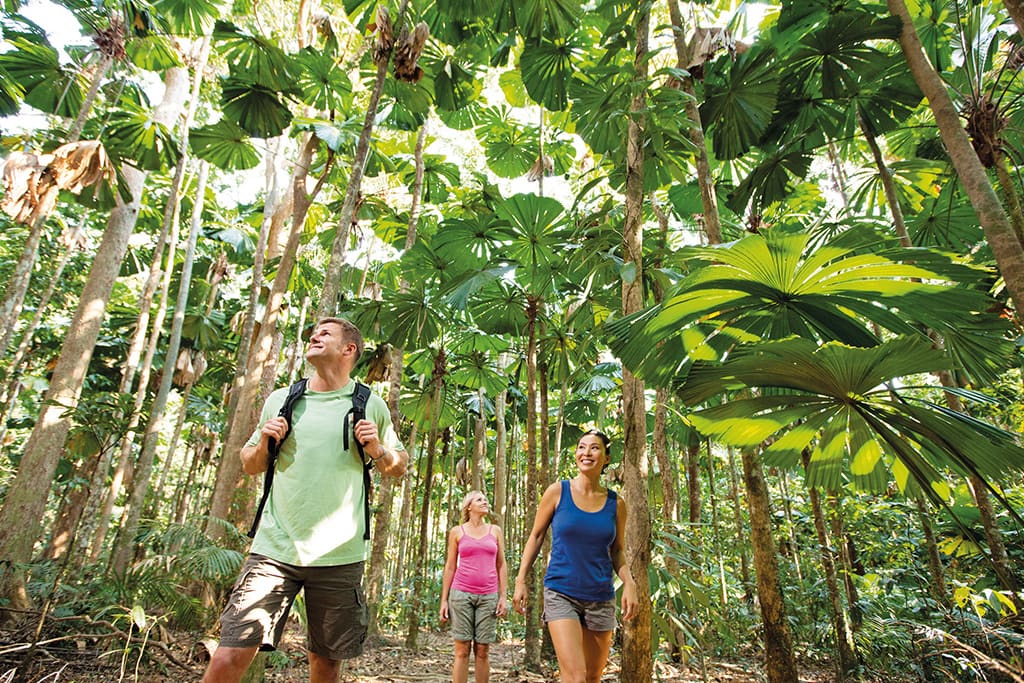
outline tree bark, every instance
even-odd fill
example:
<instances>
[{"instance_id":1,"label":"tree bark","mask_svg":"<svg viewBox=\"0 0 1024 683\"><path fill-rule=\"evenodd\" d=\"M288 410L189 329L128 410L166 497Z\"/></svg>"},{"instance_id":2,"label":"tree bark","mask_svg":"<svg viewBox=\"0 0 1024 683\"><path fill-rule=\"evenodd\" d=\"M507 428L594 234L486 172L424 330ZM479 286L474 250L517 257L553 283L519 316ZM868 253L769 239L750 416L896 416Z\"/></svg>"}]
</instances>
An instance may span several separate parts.
<instances>
[{"instance_id":1,"label":"tree bark","mask_svg":"<svg viewBox=\"0 0 1024 683\"><path fill-rule=\"evenodd\" d=\"M39 538L49 490L48 486L39 487L39 482L51 482L65 446L71 423L65 412L77 406L109 299L137 219L140 197L146 174L126 165L124 172L131 198L128 204L120 204L111 212L103 238L94 260L77 309L69 326L40 415L26 445L21 463L0 511L0 556L8 560L0 570L0 596L8 598L14 607L27 605L22 573L14 567L30 560L33 546ZM165 73L165 97L154 113L154 118L168 126L177 118L186 97L188 81L185 68L172 68Z\"/></svg>"},{"instance_id":2,"label":"tree bark","mask_svg":"<svg viewBox=\"0 0 1024 683\"><path fill-rule=\"evenodd\" d=\"M853 674L857 666L857 658L855 653L853 639L839 587L835 559L828 533L820 495L816 488L809 486L808 491L817 538L829 597L837 656L836 667L836 676L839 681L845 680ZM805 449L802 455L805 471L810 461L810 453Z\"/></svg>"},{"instance_id":3,"label":"tree bark","mask_svg":"<svg viewBox=\"0 0 1024 683\"><path fill-rule=\"evenodd\" d=\"M157 443L164 420L164 415L172 387L174 370L179 352L198 237L202 223L202 217L209 166L207 162L200 162L189 240L179 279L179 291L173 317L160 386L151 406L149 419L131 490L112 556L111 567L116 574L123 574L131 561L137 532L156 457Z\"/></svg>"},{"instance_id":4,"label":"tree bark","mask_svg":"<svg viewBox=\"0 0 1024 683\"><path fill-rule=\"evenodd\" d=\"M419 524L419 542L416 553L413 577L413 589L408 612L408 628L405 645L409 649L417 649L418 641L420 613L423 607L427 590L425 577L428 549L431 493L433 478L433 469L437 443L439 436L439 423L443 402L445 379L447 371L446 356L444 350L440 349L435 356L434 364L431 423L427 447L426 466L422 489L422 501Z\"/></svg>"},{"instance_id":5,"label":"tree bark","mask_svg":"<svg viewBox=\"0 0 1024 683\"><path fill-rule=\"evenodd\" d=\"M930 573L929 587L933 598L942 606L949 607L950 603L948 590L946 586L944 568L933 528L931 524L930 515L923 497L918 495L914 500L924 535Z\"/></svg>"},{"instance_id":6,"label":"tree bark","mask_svg":"<svg viewBox=\"0 0 1024 683\"><path fill-rule=\"evenodd\" d=\"M528 337L526 353L527 375L527 418L525 430L526 440L526 482L524 518L530 525L536 514L538 501L541 490L540 473L538 463L537 425L538 419L537 399L538 383L537 359L538 351L537 334L538 302L532 297L528 299L527 318ZM526 625L525 638L525 666L532 671L540 671L540 610L538 570L533 569L526 578L528 597L525 616Z\"/></svg>"},{"instance_id":7,"label":"tree bark","mask_svg":"<svg viewBox=\"0 0 1024 683\"><path fill-rule=\"evenodd\" d=\"M932 109L942 139L979 220L1011 298L1018 307L1024 304L1024 250L961 123L958 113L950 97L945 84L926 56L904 0L886 0L890 12L901 19L903 23L899 41L910 70Z\"/></svg>"},{"instance_id":8,"label":"tree bark","mask_svg":"<svg viewBox=\"0 0 1024 683\"><path fill-rule=\"evenodd\" d=\"M660 472L662 495L662 513L665 519L672 522L677 521L677 510L678 506L677 495L678 486L675 466L668 452L667 423L667 411L668 391L659 387L656 392L655 404L655 416L653 436L653 448Z\"/></svg>"},{"instance_id":9,"label":"tree bark","mask_svg":"<svg viewBox=\"0 0 1024 683\"><path fill-rule=\"evenodd\" d=\"M709 244L722 244L720 216L718 210L715 183L711 173L705 138L692 78L686 77L680 80L680 89L688 95L685 105L690 140L695 146L695 161L698 185L700 190L703 214L703 228ZM673 32L673 39L677 57L676 66L681 69L686 69L689 62L681 12L677 0L668 0L668 6Z\"/></svg>"},{"instance_id":10,"label":"tree bark","mask_svg":"<svg viewBox=\"0 0 1024 683\"><path fill-rule=\"evenodd\" d=\"M356 219L356 209L361 189L361 185L371 138L388 67L390 63L393 50L389 50L386 57L377 65L376 77L370 95L359 139L357 143L345 195L340 213L336 236L332 246L331 256L327 267L318 312L320 317L333 316L336 310L339 285L348 247L348 241L351 227ZM397 33L405 18L408 0L401 0L394 24Z\"/></svg>"},{"instance_id":11,"label":"tree bark","mask_svg":"<svg viewBox=\"0 0 1024 683\"><path fill-rule=\"evenodd\" d=\"M893 222L893 227L902 247L907 247L913 246L908 233L892 174L885 162L882 152L877 140L867 127L862 117L858 116L858 121L862 132L870 150L882 183L883 190Z\"/></svg>"},{"instance_id":12,"label":"tree bark","mask_svg":"<svg viewBox=\"0 0 1024 683\"><path fill-rule=\"evenodd\" d=\"M243 474L238 454L255 427L260 409L258 398L264 368L271 359L281 307L296 260L298 246L308 209L326 176L322 177L311 193L306 188L307 171L319 141L310 133L303 138L302 151L295 165L292 187L294 198L294 212L287 246L281 257L257 336L250 350L245 376L238 389L234 413L229 416L230 426L225 442L210 509L210 517L237 521L231 510L232 495ZM216 524L208 524L207 532L216 540L224 537Z\"/></svg>"},{"instance_id":13,"label":"tree bark","mask_svg":"<svg viewBox=\"0 0 1024 683\"><path fill-rule=\"evenodd\" d=\"M623 447L623 496L629 506L625 537L626 557L636 586L638 609L634 619L624 623L620 678L623 683L645 683L653 679L652 636L652 618L648 570L651 560L651 522L648 498L647 413L643 382L624 367L622 373L622 397L624 430ZM650 25L650 7L646 6L638 11L634 65L634 81L641 86L632 101L627 134L625 211L623 231L623 262L635 266L633 277L622 279L622 308L624 316L639 311L644 307L643 276L643 175L645 136L646 83L648 76L648 45Z\"/></svg>"},{"instance_id":14,"label":"tree bark","mask_svg":"<svg viewBox=\"0 0 1024 683\"><path fill-rule=\"evenodd\" d=\"M770 503L762 466L759 457L751 451L743 451L741 455L746 489L758 593L764 631L765 657L765 672L769 683L796 683L799 679L778 571L776 544L772 533Z\"/></svg>"},{"instance_id":15,"label":"tree bark","mask_svg":"<svg viewBox=\"0 0 1024 683\"><path fill-rule=\"evenodd\" d=\"M1003 0L1003 4L1013 21L1017 29L1019 35L1024 35L1024 0Z\"/></svg>"}]
</instances>

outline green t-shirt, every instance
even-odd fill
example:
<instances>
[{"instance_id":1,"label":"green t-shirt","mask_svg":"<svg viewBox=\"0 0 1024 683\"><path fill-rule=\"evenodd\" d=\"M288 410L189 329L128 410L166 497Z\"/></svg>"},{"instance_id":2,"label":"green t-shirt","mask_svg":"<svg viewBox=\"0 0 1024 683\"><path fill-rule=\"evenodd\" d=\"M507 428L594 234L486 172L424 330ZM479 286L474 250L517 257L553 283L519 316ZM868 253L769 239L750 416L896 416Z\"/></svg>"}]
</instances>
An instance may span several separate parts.
<instances>
[{"instance_id":1,"label":"green t-shirt","mask_svg":"<svg viewBox=\"0 0 1024 683\"><path fill-rule=\"evenodd\" d=\"M345 416L350 409L355 380L344 387L330 392L307 391L294 405L291 433L282 445L277 461L272 488L251 548L252 553L263 555L284 563L300 566L327 566L354 563L367 559L368 545L364 538L364 496L362 468L349 419L349 451L343 449ZM367 418L377 424L381 442L390 450L404 450L392 425L387 405L378 395L371 393L366 408ZM273 391L263 407L259 426L245 445L252 446L259 442L261 425L278 414L288 392L287 387Z\"/></svg>"}]
</instances>

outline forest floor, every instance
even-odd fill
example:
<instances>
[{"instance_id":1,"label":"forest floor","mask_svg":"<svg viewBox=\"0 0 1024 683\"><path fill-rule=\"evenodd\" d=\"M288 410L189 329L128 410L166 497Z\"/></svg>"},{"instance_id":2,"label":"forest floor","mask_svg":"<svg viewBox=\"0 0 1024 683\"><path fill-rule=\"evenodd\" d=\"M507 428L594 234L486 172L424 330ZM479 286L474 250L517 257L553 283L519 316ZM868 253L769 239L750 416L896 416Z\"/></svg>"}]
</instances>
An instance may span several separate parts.
<instances>
[{"instance_id":1,"label":"forest floor","mask_svg":"<svg viewBox=\"0 0 1024 683\"><path fill-rule=\"evenodd\" d=\"M137 650L124 657L121 650L109 651L102 655L75 654L42 650L36 654L30 674L19 679L23 683L182 683L200 680L208 657L208 647L214 641L196 639L188 634L171 634L160 641L149 641L146 658L139 664ZM448 633L424 633L420 635L418 650L405 649L400 638L391 636L377 637L368 644L363 655L346 663L341 678L342 683L443 683L451 680L452 646ZM728 661L708 661L705 680L696 661L689 668L657 664L654 680L663 683L701 683L706 680L724 683L762 683L764 679L761 663L755 659ZM557 668L553 660L546 665L543 674L523 669L523 646L521 642L507 641L491 647L491 678L492 683L553 683L557 681ZM305 683L308 679L301 628L292 620L278 651L269 658L264 683ZM0 683L14 683L18 662L6 657L0 657ZM802 669L801 683L828 683L834 679L830 671ZM613 649L602 682L618 681L620 671L617 653Z\"/></svg>"}]
</instances>

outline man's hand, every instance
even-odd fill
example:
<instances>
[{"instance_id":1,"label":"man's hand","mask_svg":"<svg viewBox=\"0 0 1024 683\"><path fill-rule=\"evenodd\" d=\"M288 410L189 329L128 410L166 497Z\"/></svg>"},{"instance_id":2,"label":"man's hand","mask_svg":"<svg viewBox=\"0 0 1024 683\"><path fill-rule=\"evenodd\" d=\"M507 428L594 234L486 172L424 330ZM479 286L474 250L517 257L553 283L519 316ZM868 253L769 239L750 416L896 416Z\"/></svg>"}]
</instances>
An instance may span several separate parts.
<instances>
[{"instance_id":1,"label":"man's hand","mask_svg":"<svg viewBox=\"0 0 1024 683\"><path fill-rule=\"evenodd\" d=\"M380 451L384 448L380 443L377 425L373 422L363 418L354 425L354 434L356 439L363 447L369 457L377 458L383 454Z\"/></svg>"},{"instance_id":2,"label":"man's hand","mask_svg":"<svg viewBox=\"0 0 1024 683\"><path fill-rule=\"evenodd\" d=\"M261 430L261 435L267 442L267 447L271 441L275 441L279 446L288 433L288 422L284 417L278 416L268 420L263 426Z\"/></svg>"}]
</instances>

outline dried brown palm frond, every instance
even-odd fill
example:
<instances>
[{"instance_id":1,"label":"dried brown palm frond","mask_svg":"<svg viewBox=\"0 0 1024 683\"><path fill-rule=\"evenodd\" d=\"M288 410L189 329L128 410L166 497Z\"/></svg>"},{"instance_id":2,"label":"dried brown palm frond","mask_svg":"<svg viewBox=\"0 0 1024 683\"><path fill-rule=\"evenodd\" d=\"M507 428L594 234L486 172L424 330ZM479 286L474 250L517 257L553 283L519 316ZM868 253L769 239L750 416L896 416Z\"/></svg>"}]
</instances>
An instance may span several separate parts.
<instances>
[{"instance_id":1,"label":"dried brown palm frond","mask_svg":"<svg viewBox=\"0 0 1024 683\"><path fill-rule=\"evenodd\" d=\"M86 187L101 181L114 182L115 170L102 144L97 141L80 141L61 146L51 154L39 155L23 152L12 152L5 161L3 175L4 196L0 203L0 208L17 222L30 223L43 219L53 211L59 189L63 189L78 194Z\"/></svg>"},{"instance_id":2,"label":"dried brown palm frond","mask_svg":"<svg viewBox=\"0 0 1024 683\"><path fill-rule=\"evenodd\" d=\"M421 22L415 26L411 33L403 27L395 48L394 61L394 74L397 79L409 82L417 82L423 75L423 70L418 66L417 62L429 37L429 28L425 23Z\"/></svg>"},{"instance_id":3,"label":"dried brown palm frond","mask_svg":"<svg viewBox=\"0 0 1024 683\"><path fill-rule=\"evenodd\" d=\"M377 9L375 28L377 36L373 52L373 62L379 66L387 61L391 52L394 42L393 28L390 16L387 7L383 5L379 5Z\"/></svg>"}]
</instances>

